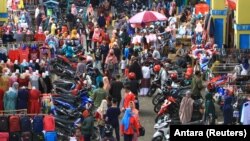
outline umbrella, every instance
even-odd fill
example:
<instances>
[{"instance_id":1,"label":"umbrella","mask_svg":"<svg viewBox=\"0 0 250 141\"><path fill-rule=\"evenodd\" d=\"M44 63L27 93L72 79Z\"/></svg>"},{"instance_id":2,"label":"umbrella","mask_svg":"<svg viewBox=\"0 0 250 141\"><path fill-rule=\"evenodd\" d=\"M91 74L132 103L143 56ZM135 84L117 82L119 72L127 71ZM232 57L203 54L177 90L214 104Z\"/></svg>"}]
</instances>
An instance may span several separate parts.
<instances>
[{"instance_id":1,"label":"umbrella","mask_svg":"<svg viewBox=\"0 0 250 141\"><path fill-rule=\"evenodd\" d=\"M195 7L195 14L198 15L199 13L204 14L208 13L209 11L209 5L205 3L198 3L200 4L196 4Z\"/></svg>"},{"instance_id":2,"label":"umbrella","mask_svg":"<svg viewBox=\"0 0 250 141\"><path fill-rule=\"evenodd\" d=\"M135 24L138 23L146 23L160 21L166 21L167 19L168 18L164 15L160 13L153 11L145 11L138 13L129 19L129 23Z\"/></svg>"}]
</instances>

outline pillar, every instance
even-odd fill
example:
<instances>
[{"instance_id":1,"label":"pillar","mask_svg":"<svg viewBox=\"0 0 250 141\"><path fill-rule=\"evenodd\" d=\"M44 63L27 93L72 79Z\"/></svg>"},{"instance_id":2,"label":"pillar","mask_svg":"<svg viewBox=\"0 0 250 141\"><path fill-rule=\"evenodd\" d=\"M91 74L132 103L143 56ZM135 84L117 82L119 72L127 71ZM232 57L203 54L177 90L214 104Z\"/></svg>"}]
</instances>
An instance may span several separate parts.
<instances>
[{"instance_id":1,"label":"pillar","mask_svg":"<svg viewBox=\"0 0 250 141\"><path fill-rule=\"evenodd\" d=\"M7 22L8 18L7 4L7 0L1 0L0 9L0 22Z\"/></svg>"},{"instance_id":2,"label":"pillar","mask_svg":"<svg viewBox=\"0 0 250 141\"><path fill-rule=\"evenodd\" d=\"M225 45L226 41L226 29L227 13L227 9L225 7L225 0L211 0L211 4L210 2L211 8L211 12L210 12L214 22L215 31L214 36L215 45L216 43L220 49L224 43Z\"/></svg>"},{"instance_id":3,"label":"pillar","mask_svg":"<svg viewBox=\"0 0 250 141\"><path fill-rule=\"evenodd\" d=\"M236 4L236 24L234 25L235 33L235 42L236 48L241 49L249 49L250 47L250 18L249 13L250 1L248 0L238 0Z\"/></svg>"}]
</instances>

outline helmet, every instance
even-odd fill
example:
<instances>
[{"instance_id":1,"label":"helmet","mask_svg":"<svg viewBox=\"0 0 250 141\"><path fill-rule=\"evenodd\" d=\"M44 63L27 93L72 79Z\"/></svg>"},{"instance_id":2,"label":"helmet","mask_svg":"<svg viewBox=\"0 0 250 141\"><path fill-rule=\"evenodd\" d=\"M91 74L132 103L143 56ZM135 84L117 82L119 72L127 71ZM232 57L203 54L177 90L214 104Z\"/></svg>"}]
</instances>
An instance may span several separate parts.
<instances>
[{"instance_id":1,"label":"helmet","mask_svg":"<svg viewBox=\"0 0 250 141\"><path fill-rule=\"evenodd\" d=\"M106 135L111 136L113 132L113 127L111 125L107 124L105 124L104 129L105 136Z\"/></svg>"},{"instance_id":2,"label":"helmet","mask_svg":"<svg viewBox=\"0 0 250 141\"><path fill-rule=\"evenodd\" d=\"M128 78L131 79L135 79L136 78L136 74L134 72L130 72L128 75Z\"/></svg>"},{"instance_id":3,"label":"helmet","mask_svg":"<svg viewBox=\"0 0 250 141\"><path fill-rule=\"evenodd\" d=\"M159 65L155 65L154 67L154 71L157 72L159 72L161 70L161 66Z\"/></svg>"},{"instance_id":4,"label":"helmet","mask_svg":"<svg viewBox=\"0 0 250 141\"><path fill-rule=\"evenodd\" d=\"M170 76L172 80L176 80L177 78L177 74L176 73L172 73Z\"/></svg>"}]
</instances>

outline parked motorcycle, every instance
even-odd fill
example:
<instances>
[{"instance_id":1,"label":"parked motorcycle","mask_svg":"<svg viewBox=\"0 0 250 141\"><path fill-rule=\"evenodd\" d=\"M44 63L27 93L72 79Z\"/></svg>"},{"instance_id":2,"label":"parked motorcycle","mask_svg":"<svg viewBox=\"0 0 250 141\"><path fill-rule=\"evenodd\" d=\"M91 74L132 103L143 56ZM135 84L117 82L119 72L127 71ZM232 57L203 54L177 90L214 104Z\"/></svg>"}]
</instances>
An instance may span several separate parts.
<instances>
[{"instance_id":1,"label":"parked motorcycle","mask_svg":"<svg viewBox=\"0 0 250 141\"><path fill-rule=\"evenodd\" d=\"M160 119L154 126L154 128L156 131L153 136L152 141L169 141L170 139L170 125L171 121L169 116L167 115L165 115L164 118Z\"/></svg>"}]
</instances>

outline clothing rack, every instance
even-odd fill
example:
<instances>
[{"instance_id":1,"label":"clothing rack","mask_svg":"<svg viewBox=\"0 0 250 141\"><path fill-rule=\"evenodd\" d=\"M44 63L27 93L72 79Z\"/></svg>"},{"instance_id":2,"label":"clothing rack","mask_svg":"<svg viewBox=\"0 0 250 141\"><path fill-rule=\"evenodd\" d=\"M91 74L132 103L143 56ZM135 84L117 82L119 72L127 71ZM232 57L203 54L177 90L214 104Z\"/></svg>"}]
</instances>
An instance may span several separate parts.
<instances>
[{"instance_id":1,"label":"clothing rack","mask_svg":"<svg viewBox=\"0 0 250 141\"><path fill-rule=\"evenodd\" d=\"M27 109L19 109L17 110L0 110L0 116L2 112L3 115L3 113L14 112L23 112L27 113ZM4 115L5 115L5 114L4 113Z\"/></svg>"}]
</instances>

